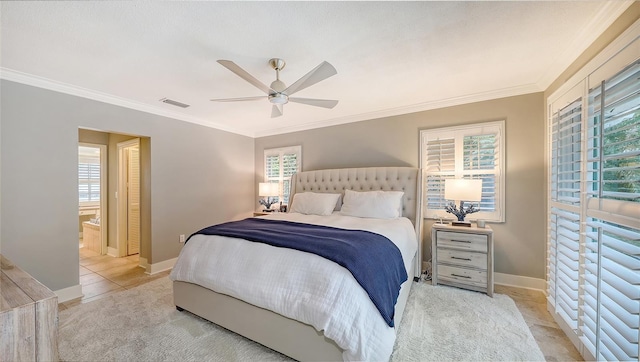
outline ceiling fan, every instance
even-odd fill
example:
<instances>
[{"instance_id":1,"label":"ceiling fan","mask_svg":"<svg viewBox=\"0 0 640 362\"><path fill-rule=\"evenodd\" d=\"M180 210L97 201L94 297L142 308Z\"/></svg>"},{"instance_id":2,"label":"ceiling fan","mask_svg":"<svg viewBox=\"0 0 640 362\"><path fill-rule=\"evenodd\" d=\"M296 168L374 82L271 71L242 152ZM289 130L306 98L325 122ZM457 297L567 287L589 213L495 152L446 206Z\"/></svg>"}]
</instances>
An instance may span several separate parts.
<instances>
[{"instance_id":1,"label":"ceiling fan","mask_svg":"<svg viewBox=\"0 0 640 362\"><path fill-rule=\"evenodd\" d=\"M269 64L276 72L276 80L272 82L269 87L257 79L233 62L228 60L218 60L217 62L264 92L267 96L260 96L224 99L211 99L211 101L222 102L248 101L264 99L268 99L272 106L271 118L278 117L283 115L283 105L289 102L293 102L330 109L336 106L338 102L337 100L314 99L307 98L291 97L292 94L337 74L336 70L332 65L325 61L309 72L294 83L287 87L279 78L279 73L285 66L285 61L278 58L269 59Z\"/></svg>"}]
</instances>

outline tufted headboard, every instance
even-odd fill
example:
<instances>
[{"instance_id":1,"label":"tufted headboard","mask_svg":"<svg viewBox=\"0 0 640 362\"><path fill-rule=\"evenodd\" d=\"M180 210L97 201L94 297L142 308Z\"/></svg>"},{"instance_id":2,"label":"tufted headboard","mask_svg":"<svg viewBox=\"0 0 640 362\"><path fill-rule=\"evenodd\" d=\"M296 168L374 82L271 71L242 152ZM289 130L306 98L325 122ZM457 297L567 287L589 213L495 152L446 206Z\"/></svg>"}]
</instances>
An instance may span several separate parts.
<instances>
[{"instance_id":1,"label":"tufted headboard","mask_svg":"<svg viewBox=\"0 0 640 362\"><path fill-rule=\"evenodd\" d=\"M407 167L371 167L367 168L356 168L334 169L301 172L292 176L290 194L291 201L295 193L304 192L329 193L341 193L344 197L344 190L349 189L355 191L404 191L403 202L403 216L409 218L415 226L418 212L419 191L421 188L419 184L419 169ZM342 198L338 201L341 203Z\"/></svg>"},{"instance_id":2,"label":"tufted headboard","mask_svg":"<svg viewBox=\"0 0 640 362\"><path fill-rule=\"evenodd\" d=\"M293 175L291 179L290 194L289 199L293 200L294 194L304 192L327 193L341 193L344 197L344 189L350 189L356 191L374 191L378 190L389 191L404 191L403 202L403 216L411 220L415 228L419 246L416 262L417 277L420 275L421 265L421 237L422 231L421 194L422 188L421 183L421 172L418 168L404 167L371 167L367 168L357 168L331 169L301 172ZM343 200L341 196L339 203Z\"/></svg>"}]
</instances>

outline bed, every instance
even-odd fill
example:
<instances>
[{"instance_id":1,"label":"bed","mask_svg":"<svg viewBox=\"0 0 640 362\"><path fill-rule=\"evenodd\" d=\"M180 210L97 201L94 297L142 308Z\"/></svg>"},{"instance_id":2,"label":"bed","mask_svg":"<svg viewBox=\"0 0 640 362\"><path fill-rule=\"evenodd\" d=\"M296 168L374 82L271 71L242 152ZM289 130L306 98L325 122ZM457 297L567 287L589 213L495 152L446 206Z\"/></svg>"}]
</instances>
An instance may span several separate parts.
<instances>
[{"instance_id":1,"label":"bed","mask_svg":"<svg viewBox=\"0 0 640 362\"><path fill-rule=\"evenodd\" d=\"M298 360L315 360L378 359L381 354L390 353L387 346L385 351L360 351L359 348L370 348L347 343L343 335L305 320L304 313L298 319L296 312L283 311L271 306L271 301L266 305L256 302L256 297L241 298L223 287L214 286L189 277L198 274L186 266L189 262L184 256L187 243L172 273L175 306L180 310L186 310L279 352ZM406 222L416 244L410 255L402 255L408 278L402 285L395 306L395 326L399 325L413 280L419 280L421 261L421 219L420 207L421 187L421 173L417 168L399 167L374 167L309 171L301 172L293 176L291 181L290 200L294 200L296 194L309 193L341 193L335 209L339 209L346 190L361 191L403 191L401 209L403 219L385 221L389 224L371 226L374 232L387 233L395 232L396 223ZM350 228L367 228L372 221L340 215L336 212L326 217L311 215L277 213L262 217L266 219L280 219L313 224ZM225 281L260 296L263 290L270 289L260 278L268 261L256 262L255 255L252 264L236 266L235 274L225 277ZM367 324L364 329L378 331L371 336L347 337L371 341L377 338L387 341L391 333L395 340L395 329L390 327L382 328L377 320L383 320L379 317L368 317L368 307L362 306L364 311L355 324ZM355 288L348 288L344 298L357 301L364 292ZM331 324L350 323L348 317L324 316ZM255 253L239 249L228 255L246 255L248 259ZM318 257L311 265L320 270L328 261L320 261ZM203 252L192 252L191 259L203 259ZM286 251L286 260L299 251ZM251 275L255 282L248 282L244 274ZM295 261L291 266L308 263ZM305 300L303 296L297 296L296 300ZM278 249L267 245L261 247Z\"/></svg>"}]
</instances>

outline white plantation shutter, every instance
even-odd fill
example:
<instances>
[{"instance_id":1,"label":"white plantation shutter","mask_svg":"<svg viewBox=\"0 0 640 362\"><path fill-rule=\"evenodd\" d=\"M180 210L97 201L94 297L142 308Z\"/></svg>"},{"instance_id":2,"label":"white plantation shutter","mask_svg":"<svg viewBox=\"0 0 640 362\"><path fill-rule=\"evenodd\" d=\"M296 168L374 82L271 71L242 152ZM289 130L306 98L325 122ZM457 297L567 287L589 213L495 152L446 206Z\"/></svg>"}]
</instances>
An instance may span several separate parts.
<instances>
[{"instance_id":1,"label":"white plantation shutter","mask_svg":"<svg viewBox=\"0 0 640 362\"><path fill-rule=\"evenodd\" d=\"M590 115L588 147L589 177L589 190L590 196L631 201L640 199L640 194L636 186L640 179L640 123L637 118L640 110L640 61L636 61L620 73L590 90L589 99Z\"/></svg>"},{"instance_id":2,"label":"white plantation shutter","mask_svg":"<svg viewBox=\"0 0 640 362\"><path fill-rule=\"evenodd\" d=\"M552 206L549 213L548 258L548 301L558 315L573 329L577 329L578 322L579 278L580 252L580 223L581 213L574 206L580 202L581 151L582 97L570 101L567 105L552 113L551 128L550 197Z\"/></svg>"},{"instance_id":3,"label":"white plantation shutter","mask_svg":"<svg viewBox=\"0 0 640 362\"><path fill-rule=\"evenodd\" d=\"M472 214L469 218L500 222L504 221L504 159L502 150L504 142L504 121L464 126L443 128L421 131L421 167L424 173L424 206L427 217L434 218L449 218L454 217L443 209L451 200L444 199L444 184L446 179L453 178L482 179L482 199L479 204L480 212Z\"/></svg>"},{"instance_id":4,"label":"white plantation shutter","mask_svg":"<svg viewBox=\"0 0 640 362\"><path fill-rule=\"evenodd\" d=\"M81 204L86 203L96 203L100 201L100 152L95 153L94 150L99 150L99 148L83 146L79 146L78 175L78 181L79 201Z\"/></svg>"},{"instance_id":5,"label":"white plantation shutter","mask_svg":"<svg viewBox=\"0 0 640 362\"><path fill-rule=\"evenodd\" d=\"M279 193L278 200L285 204L289 203L290 180L292 175L301 170L301 146L293 146L284 148L268 149L264 151L265 159L265 182L274 182L279 184Z\"/></svg>"},{"instance_id":6,"label":"white plantation shutter","mask_svg":"<svg viewBox=\"0 0 640 362\"><path fill-rule=\"evenodd\" d=\"M638 360L638 344L640 305L640 61L635 61L613 77L592 85L588 97L589 111L586 149L587 159L586 178L586 207L587 219L584 258L584 301L582 322L580 326L581 340L593 356L599 360Z\"/></svg>"},{"instance_id":7,"label":"white plantation shutter","mask_svg":"<svg viewBox=\"0 0 640 362\"><path fill-rule=\"evenodd\" d=\"M427 140L424 152L423 168L426 173L425 182L425 201L427 210L441 210L445 208L446 204L444 197L444 187L445 179L455 177L455 140L452 138L447 139Z\"/></svg>"},{"instance_id":8,"label":"white plantation shutter","mask_svg":"<svg viewBox=\"0 0 640 362\"><path fill-rule=\"evenodd\" d=\"M638 359L638 334L640 319L640 230L589 217L587 225L585 256L585 267L584 300L581 330L583 334L581 339L590 352L600 360L616 360L625 361Z\"/></svg>"},{"instance_id":9,"label":"white plantation shutter","mask_svg":"<svg viewBox=\"0 0 640 362\"><path fill-rule=\"evenodd\" d=\"M623 50L571 90L551 103L549 124L550 136L548 267L548 299L551 310L573 330L583 348L579 348L586 359L614 361L638 361L639 352L640 300L640 62L639 58L640 40L635 39L636 44ZM581 96L574 97L577 91Z\"/></svg>"},{"instance_id":10,"label":"white plantation shutter","mask_svg":"<svg viewBox=\"0 0 640 362\"><path fill-rule=\"evenodd\" d=\"M552 184L552 200L567 205L575 205L579 203L580 199L581 153L582 98L580 97L565 107L553 114L552 127L552 177L554 181Z\"/></svg>"},{"instance_id":11,"label":"white plantation shutter","mask_svg":"<svg viewBox=\"0 0 640 362\"><path fill-rule=\"evenodd\" d=\"M466 178L482 180L482 198L479 205L480 209L486 213L490 212L495 213L497 209L496 200L501 199L497 195L497 188L499 183L498 178L501 174L496 170L500 170L500 156L499 132L489 134L465 136L463 140L463 167Z\"/></svg>"}]
</instances>

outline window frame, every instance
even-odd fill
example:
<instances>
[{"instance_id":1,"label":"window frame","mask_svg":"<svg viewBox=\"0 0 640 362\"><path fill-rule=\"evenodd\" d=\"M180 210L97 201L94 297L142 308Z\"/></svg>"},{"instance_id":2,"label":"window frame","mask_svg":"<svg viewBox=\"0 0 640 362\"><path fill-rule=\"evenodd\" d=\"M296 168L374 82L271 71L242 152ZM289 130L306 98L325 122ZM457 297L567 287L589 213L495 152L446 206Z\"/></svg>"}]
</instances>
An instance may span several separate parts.
<instances>
[{"instance_id":1,"label":"window frame","mask_svg":"<svg viewBox=\"0 0 640 362\"><path fill-rule=\"evenodd\" d=\"M263 182L273 182L275 181L279 183L279 191L278 200L285 200L285 196L290 195L290 190L285 190L284 185L285 181L290 180L292 176L284 176L283 158L285 154L296 154L296 159L297 161L295 174L302 171L302 154L301 145L293 145L295 146L290 146L266 149L263 152L263 165L264 167ZM271 156L278 156L280 165L278 177L269 177L267 167L267 158ZM281 202L285 205L289 204L290 200L287 202Z\"/></svg>"},{"instance_id":2,"label":"window frame","mask_svg":"<svg viewBox=\"0 0 640 362\"><path fill-rule=\"evenodd\" d=\"M80 160L81 156L79 148L78 149L78 202L80 207L86 207L99 206L103 196L103 192L102 188L106 186L103 185L103 179L104 165L103 158L106 157L105 152L105 145L79 142L78 147L92 148L98 149L99 151L98 161L97 165L98 175L97 182L99 186L98 190L99 196L97 200L91 199L91 188L90 184L93 182L89 181L95 178L89 178L86 183L88 184L89 194L89 201L81 201L79 195L81 182L79 169L81 164L84 164Z\"/></svg>"},{"instance_id":3,"label":"window frame","mask_svg":"<svg viewBox=\"0 0 640 362\"><path fill-rule=\"evenodd\" d=\"M496 121L477 123L466 125L445 127L420 130L420 164L423 171L423 213L427 219L455 219L454 215L446 213L444 207L437 209L429 209L427 200L429 193L427 186L430 175L458 178L469 176L478 176L484 174L495 174L495 211L481 211L469 215L467 219L472 220L481 219L493 223L505 223L505 147L505 120ZM495 134L496 138L495 143L496 163L492 170L482 169L464 170L464 136L478 136ZM453 138L455 143L454 166L454 171L429 171L426 166L427 160L427 142ZM446 202L444 198L444 188L441 189L442 202Z\"/></svg>"}]
</instances>

